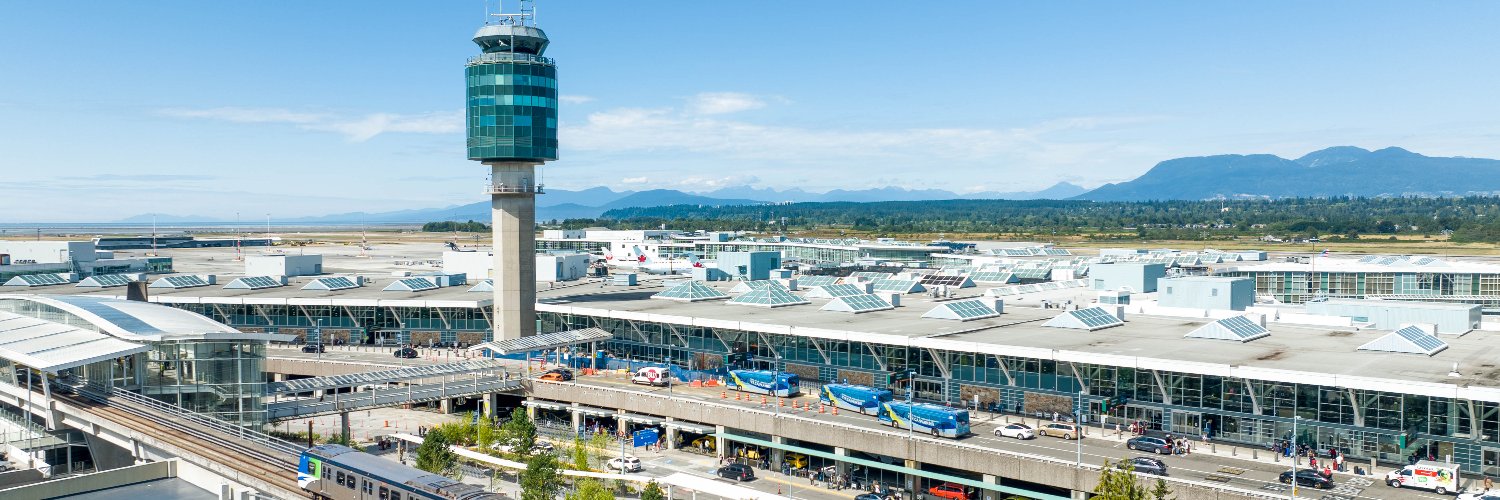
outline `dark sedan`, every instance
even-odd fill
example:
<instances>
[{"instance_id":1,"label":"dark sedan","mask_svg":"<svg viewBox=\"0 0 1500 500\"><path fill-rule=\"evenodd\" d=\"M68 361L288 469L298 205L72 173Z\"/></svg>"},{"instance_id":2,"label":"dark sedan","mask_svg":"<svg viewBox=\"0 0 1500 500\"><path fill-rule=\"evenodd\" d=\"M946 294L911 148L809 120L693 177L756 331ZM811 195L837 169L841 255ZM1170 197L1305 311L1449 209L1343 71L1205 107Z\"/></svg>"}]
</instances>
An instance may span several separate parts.
<instances>
[{"instance_id":1,"label":"dark sedan","mask_svg":"<svg viewBox=\"0 0 1500 500\"><path fill-rule=\"evenodd\" d=\"M1149 457L1135 457L1130 460L1130 464L1135 472L1161 476L1168 476L1167 465L1162 461L1158 459Z\"/></svg>"},{"instance_id":2,"label":"dark sedan","mask_svg":"<svg viewBox=\"0 0 1500 500\"><path fill-rule=\"evenodd\" d=\"M1155 437L1143 436L1128 439L1126 447L1131 450L1142 451L1161 454L1171 454L1173 450L1173 445L1164 439Z\"/></svg>"},{"instance_id":3,"label":"dark sedan","mask_svg":"<svg viewBox=\"0 0 1500 500\"><path fill-rule=\"evenodd\" d=\"M1316 470L1308 469L1298 469L1296 473L1297 484L1301 486L1311 487L1317 489L1331 489L1334 485L1333 481ZM1290 484L1293 476L1293 472L1289 470L1281 473L1279 479L1281 483Z\"/></svg>"},{"instance_id":4,"label":"dark sedan","mask_svg":"<svg viewBox=\"0 0 1500 500\"><path fill-rule=\"evenodd\" d=\"M415 358L418 356L416 349L408 347L404 348L398 349L393 352L394 356L398 358L408 358L406 359Z\"/></svg>"}]
</instances>

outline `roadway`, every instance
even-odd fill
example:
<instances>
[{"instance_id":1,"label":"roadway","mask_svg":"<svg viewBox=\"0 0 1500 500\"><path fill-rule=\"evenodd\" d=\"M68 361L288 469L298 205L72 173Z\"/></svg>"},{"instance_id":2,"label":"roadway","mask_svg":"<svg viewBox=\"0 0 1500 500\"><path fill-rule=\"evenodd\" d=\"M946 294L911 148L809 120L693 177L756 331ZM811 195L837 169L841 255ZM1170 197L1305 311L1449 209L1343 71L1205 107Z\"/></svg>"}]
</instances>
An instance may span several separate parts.
<instances>
[{"instance_id":1,"label":"roadway","mask_svg":"<svg viewBox=\"0 0 1500 500\"><path fill-rule=\"evenodd\" d=\"M1251 459L1252 450L1225 444L1212 453L1210 443L1194 442L1194 453L1184 456L1155 456L1167 464L1171 477L1199 481L1215 482L1231 487L1264 491L1267 496L1288 496L1291 488L1276 481L1279 474L1291 467L1288 461L1273 462L1267 450L1258 450L1259 459ZM1022 420L1019 416L971 412L971 435L958 440L963 443L1001 450L1038 455L1069 461L1077 460L1081 447L1082 461L1093 464L1129 457L1147 455L1125 449L1125 436L1116 436L1114 431L1103 432L1097 427L1090 428L1081 442L1044 437L1024 441L995 437L993 429L1010 421ZM1299 487L1299 497L1327 500L1374 499L1406 500L1451 498L1420 490L1396 489L1385 486L1378 476L1357 476L1345 473L1335 473L1335 487L1330 490L1312 490ZM736 401L732 390L725 399L720 388L697 388L681 385L669 389L634 385L622 377L582 377L571 383L617 387L631 387L638 391L659 394L670 392L676 397L762 409L759 395L748 401ZM322 357L345 361L389 365L390 352L330 351ZM842 411L839 415L821 414L818 419L867 428L885 428L873 417ZM817 397L805 394L797 398L788 398L786 412L794 414L816 413ZM295 350L277 348L267 355L305 358L313 356ZM793 410L791 401L814 406L813 410ZM941 439L916 434L912 439L925 440ZM1356 464L1368 467L1368 463L1349 462L1350 471ZM1027 418L1023 421L1035 427L1036 419Z\"/></svg>"}]
</instances>

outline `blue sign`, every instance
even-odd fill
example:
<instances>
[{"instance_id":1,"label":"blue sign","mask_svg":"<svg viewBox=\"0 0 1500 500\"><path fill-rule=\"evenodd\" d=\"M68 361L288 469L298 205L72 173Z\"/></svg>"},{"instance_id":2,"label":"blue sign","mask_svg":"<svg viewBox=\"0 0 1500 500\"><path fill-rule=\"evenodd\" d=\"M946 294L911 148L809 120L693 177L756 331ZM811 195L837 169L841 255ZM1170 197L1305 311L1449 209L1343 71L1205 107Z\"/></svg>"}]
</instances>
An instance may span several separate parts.
<instances>
[{"instance_id":1,"label":"blue sign","mask_svg":"<svg viewBox=\"0 0 1500 500\"><path fill-rule=\"evenodd\" d=\"M659 431L655 428L649 428L636 431L633 435L633 447L641 447L657 443L659 439Z\"/></svg>"}]
</instances>

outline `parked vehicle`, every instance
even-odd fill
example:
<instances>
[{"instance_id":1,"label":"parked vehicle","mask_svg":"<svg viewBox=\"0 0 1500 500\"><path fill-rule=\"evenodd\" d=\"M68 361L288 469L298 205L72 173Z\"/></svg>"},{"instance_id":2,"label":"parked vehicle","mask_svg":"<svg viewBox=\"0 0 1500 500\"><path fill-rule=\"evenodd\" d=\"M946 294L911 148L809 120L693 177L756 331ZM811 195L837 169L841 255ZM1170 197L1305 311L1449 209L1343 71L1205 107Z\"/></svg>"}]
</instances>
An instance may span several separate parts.
<instances>
[{"instance_id":1,"label":"parked vehicle","mask_svg":"<svg viewBox=\"0 0 1500 500\"><path fill-rule=\"evenodd\" d=\"M923 403L890 402L883 405L883 409L878 418L882 423L904 429L909 428L914 431L928 433L934 436L953 438L965 436L971 431L968 410Z\"/></svg>"},{"instance_id":2,"label":"parked vehicle","mask_svg":"<svg viewBox=\"0 0 1500 500\"><path fill-rule=\"evenodd\" d=\"M789 452L785 454L784 459L791 468L796 469L800 469L806 467L809 463L806 456L798 453Z\"/></svg>"},{"instance_id":3,"label":"parked vehicle","mask_svg":"<svg viewBox=\"0 0 1500 500\"><path fill-rule=\"evenodd\" d=\"M301 347L301 352L306 353L322 353L326 352L325 347L320 344L307 344Z\"/></svg>"},{"instance_id":4,"label":"parked vehicle","mask_svg":"<svg viewBox=\"0 0 1500 500\"><path fill-rule=\"evenodd\" d=\"M395 350L393 353L394 357L398 358L402 358L409 359L418 357L417 351L413 348L407 347L406 347Z\"/></svg>"},{"instance_id":5,"label":"parked vehicle","mask_svg":"<svg viewBox=\"0 0 1500 500\"><path fill-rule=\"evenodd\" d=\"M554 368L543 373L542 376L543 380L551 380L570 381L574 379L574 376L572 371L565 368ZM555 378L548 378L548 376L555 376Z\"/></svg>"},{"instance_id":6,"label":"parked vehicle","mask_svg":"<svg viewBox=\"0 0 1500 500\"><path fill-rule=\"evenodd\" d=\"M1149 474L1161 476L1168 476L1167 466L1162 460L1150 457L1132 457L1129 462L1135 472L1139 472L1145 474Z\"/></svg>"},{"instance_id":7,"label":"parked vehicle","mask_svg":"<svg viewBox=\"0 0 1500 500\"><path fill-rule=\"evenodd\" d=\"M656 386L666 386L672 384L670 368L662 367L644 367L637 370L631 379L632 383Z\"/></svg>"},{"instance_id":8,"label":"parked vehicle","mask_svg":"<svg viewBox=\"0 0 1500 500\"><path fill-rule=\"evenodd\" d=\"M928 491L930 495L940 498L955 500L968 500L969 496L965 488L961 485L946 482L931 487Z\"/></svg>"},{"instance_id":9,"label":"parked vehicle","mask_svg":"<svg viewBox=\"0 0 1500 500\"><path fill-rule=\"evenodd\" d=\"M755 479L755 475L753 471L749 466L742 464L730 464L719 468L715 474L721 477L738 481L749 481Z\"/></svg>"},{"instance_id":10,"label":"parked vehicle","mask_svg":"<svg viewBox=\"0 0 1500 500\"><path fill-rule=\"evenodd\" d=\"M1127 440L1126 447L1131 450L1142 451L1161 454L1172 454L1173 450L1173 444L1162 438L1146 436L1139 436Z\"/></svg>"},{"instance_id":11,"label":"parked vehicle","mask_svg":"<svg viewBox=\"0 0 1500 500\"><path fill-rule=\"evenodd\" d=\"M1071 423L1054 422L1043 424L1037 431L1038 434L1051 437L1058 437L1070 440L1082 437L1080 431L1077 425Z\"/></svg>"},{"instance_id":12,"label":"parked vehicle","mask_svg":"<svg viewBox=\"0 0 1500 500\"><path fill-rule=\"evenodd\" d=\"M1423 460L1387 474L1385 480L1390 487L1401 488L1412 488L1429 489L1438 494L1445 494L1458 491L1458 471L1455 465Z\"/></svg>"},{"instance_id":13,"label":"parked vehicle","mask_svg":"<svg viewBox=\"0 0 1500 500\"><path fill-rule=\"evenodd\" d=\"M613 470L618 470L622 472L637 472L643 470L643 464L638 458L631 456L617 457L610 460L606 463L606 469Z\"/></svg>"},{"instance_id":14,"label":"parked vehicle","mask_svg":"<svg viewBox=\"0 0 1500 500\"><path fill-rule=\"evenodd\" d=\"M1325 476L1319 471L1311 469L1298 469L1295 476L1298 485L1320 489L1329 489L1333 487L1333 482L1329 477ZM1293 476L1293 472L1289 470L1281 473L1279 479L1280 483L1291 484Z\"/></svg>"},{"instance_id":15,"label":"parked vehicle","mask_svg":"<svg viewBox=\"0 0 1500 500\"><path fill-rule=\"evenodd\" d=\"M1034 429L1026 424L1018 423L1011 423L996 428L994 431L995 437L1008 437L1023 440L1030 439L1034 439L1036 436Z\"/></svg>"},{"instance_id":16,"label":"parked vehicle","mask_svg":"<svg viewBox=\"0 0 1500 500\"><path fill-rule=\"evenodd\" d=\"M784 372L775 372L768 370L733 370L729 372L730 383L736 390L740 391L786 397L794 396L800 393L800 381L797 375Z\"/></svg>"},{"instance_id":17,"label":"parked vehicle","mask_svg":"<svg viewBox=\"0 0 1500 500\"><path fill-rule=\"evenodd\" d=\"M846 410L855 411L869 415L877 415L882 404L893 400L893 391L866 386L842 384L826 384L821 387L819 394L820 402Z\"/></svg>"}]
</instances>

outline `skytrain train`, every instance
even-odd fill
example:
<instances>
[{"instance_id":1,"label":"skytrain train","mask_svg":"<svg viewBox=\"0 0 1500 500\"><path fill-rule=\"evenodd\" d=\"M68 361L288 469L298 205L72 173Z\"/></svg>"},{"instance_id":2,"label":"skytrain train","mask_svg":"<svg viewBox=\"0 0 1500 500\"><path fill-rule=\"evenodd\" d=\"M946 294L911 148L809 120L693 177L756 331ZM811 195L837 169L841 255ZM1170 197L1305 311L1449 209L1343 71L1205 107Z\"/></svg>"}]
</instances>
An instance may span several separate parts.
<instances>
[{"instance_id":1,"label":"skytrain train","mask_svg":"<svg viewBox=\"0 0 1500 500\"><path fill-rule=\"evenodd\" d=\"M367 454L342 445L328 444L311 448L303 452L299 461L298 486L320 499L341 500L501 500L503 496L485 491L481 486L461 483L448 478Z\"/></svg>"}]
</instances>

